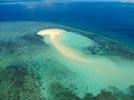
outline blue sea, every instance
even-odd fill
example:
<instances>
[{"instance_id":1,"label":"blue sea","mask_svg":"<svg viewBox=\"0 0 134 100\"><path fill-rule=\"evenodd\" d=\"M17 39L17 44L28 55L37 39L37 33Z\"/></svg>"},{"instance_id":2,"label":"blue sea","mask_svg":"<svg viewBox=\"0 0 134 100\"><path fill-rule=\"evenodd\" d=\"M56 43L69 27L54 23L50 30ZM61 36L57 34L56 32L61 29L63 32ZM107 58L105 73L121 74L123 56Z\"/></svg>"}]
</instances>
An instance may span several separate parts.
<instances>
[{"instance_id":1,"label":"blue sea","mask_svg":"<svg viewBox=\"0 0 134 100\"><path fill-rule=\"evenodd\" d=\"M0 93L2 96L0 95L1 100L133 100L134 98L134 78L133 80L134 72L134 3L108 2L54 2L30 1L19 1L13 2L9 0L2 0L0 3L0 82Z\"/></svg>"},{"instance_id":2,"label":"blue sea","mask_svg":"<svg viewBox=\"0 0 134 100\"><path fill-rule=\"evenodd\" d=\"M4 2L1 2L0 7L0 15L1 13L0 20L1 22L6 21L35 21L48 22L52 22L54 23L68 26L81 29L92 32L95 32L102 35L113 38L120 41L128 46L129 45L131 45L131 48L134 47L133 42L134 44L134 5L133 3L129 3L107 2L79 2L63 3L65 2L59 3L54 3L50 5L49 4L37 3L30 3L32 4L24 3L19 3L13 4L9 2L9 4Z\"/></svg>"}]
</instances>

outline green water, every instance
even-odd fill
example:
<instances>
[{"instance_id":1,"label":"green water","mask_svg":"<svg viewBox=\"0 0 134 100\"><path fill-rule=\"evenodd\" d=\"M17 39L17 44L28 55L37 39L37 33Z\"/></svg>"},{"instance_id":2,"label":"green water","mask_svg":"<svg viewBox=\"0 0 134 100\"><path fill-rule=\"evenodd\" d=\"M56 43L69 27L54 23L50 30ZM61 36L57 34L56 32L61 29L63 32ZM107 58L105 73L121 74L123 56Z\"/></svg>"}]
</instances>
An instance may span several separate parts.
<instances>
[{"instance_id":1,"label":"green water","mask_svg":"<svg viewBox=\"0 0 134 100\"><path fill-rule=\"evenodd\" d=\"M117 44L116 49L112 50L115 52L109 51L105 52L105 50L100 54L100 52L95 54L91 52L94 52L89 49L98 46L102 45L106 44L99 44L94 39L96 38L91 38L84 36L83 32L74 30L68 27L55 25L55 24L36 22L4 22L0 24L1 31L0 34L0 45L1 49L0 54L0 67L1 75L0 79L2 80L0 87L2 95L7 96L6 100L12 97L19 97L21 100L31 94L30 100L37 98L37 100L41 100L42 98L46 98L52 100L53 93L52 91L61 91L55 87L55 89L51 88L57 84L61 84L62 86L57 86L61 87L77 87L77 89L72 89L72 91L76 91L76 96L83 97L87 93L91 93L95 95L99 94L101 90L105 89L109 89L109 87L117 87L121 91L128 94L128 87L134 84L134 78L131 76L134 76L134 63L133 58L117 51L118 46ZM85 59L90 62L86 63L80 62L70 59L57 50L52 44L50 40L47 38L42 37L36 34L38 31L46 29L51 29L56 28L64 30L64 34L61 35L59 39L61 45L63 45L72 50L72 53L76 54L79 57ZM108 43L112 43L103 37L102 40ZM9 94L10 90L15 91ZM64 90L66 90L66 88L61 89ZM112 45L114 44L107 44Z\"/></svg>"},{"instance_id":2,"label":"green water","mask_svg":"<svg viewBox=\"0 0 134 100\"><path fill-rule=\"evenodd\" d=\"M61 34L58 39L60 39L61 44L66 46L69 48L74 48L74 51L71 52L74 53L78 55L77 57L84 58L86 58L83 60L90 61L86 63L77 61L78 60L67 59L66 55L65 54L62 58L57 56L59 61L65 65L65 66L73 71L75 71L81 79L79 79L85 81L85 83L83 86L86 84L86 86L89 86L89 91L96 92L101 91L99 90L103 89L107 87L114 86L121 88L121 89L125 89L129 86L134 83L134 79L130 76L134 73L133 67L134 63L133 61L124 60L123 58L118 58L118 62L113 62L115 61L110 60L110 58L103 56L97 56L99 55L94 56L90 55L88 56L77 53L79 48L91 46L93 45L93 41L85 37L78 35L77 33L69 32L64 31L63 35ZM123 79L127 79L129 76L129 78L127 81ZM62 55L62 52L61 54L58 55ZM57 49L55 48L54 48L55 50ZM73 54L72 57L73 59ZM69 54L69 51L68 52Z\"/></svg>"}]
</instances>

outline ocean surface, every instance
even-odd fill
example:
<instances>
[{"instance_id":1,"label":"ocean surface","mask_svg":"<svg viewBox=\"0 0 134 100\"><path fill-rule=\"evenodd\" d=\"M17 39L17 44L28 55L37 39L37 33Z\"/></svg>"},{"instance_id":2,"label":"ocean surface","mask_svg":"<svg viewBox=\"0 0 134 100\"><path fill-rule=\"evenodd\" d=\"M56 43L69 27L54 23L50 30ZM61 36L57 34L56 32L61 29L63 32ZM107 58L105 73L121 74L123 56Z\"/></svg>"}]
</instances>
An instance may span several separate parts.
<instances>
[{"instance_id":1,"label":"ocean surface","mask_svg":"<svg viewBox=\"0 0 134 100\"><path fill-rule=\"evenodd\" d=\"M129 100L133 100L134 96L134 78L133 80L134 72L134 3L102 2L71 2L67 3L61 2L56 3L28 2L19 2L15 3L11 2L2 2L1 0L0 5L0 71L1 71L0 75L1 83L0 87L1 93L4 97L1 97L1 100L9 100L9 98L12 100L25 100L25 98L29 97L29 100L63 100L66 96L66 100L115 100L120 99Z\"/></svg>"},{"instance_id":2,"label":"ocean surface","mask_svg":"<svg viewBox=\"0 0 134 100\"><path fill-rule=\"evenodd\" d=\"M126 43L126 38L128 43L133 45L134 35L134 5L130 3L106 3L102 2L94 3L95 2L89 3L84 3L80 2L78 3L55 3L48 5L50 4L37 3L33 3L27 4L29 3L7 4L2 3L1 2L0 7L1 12L0 21L23 21L21 20L28 21L40 21L56 23L63 25L71 26L75 28L78 28L83 29L89 31L97 32L97 33L111 37Z\"/></svg>"}]
</instances>

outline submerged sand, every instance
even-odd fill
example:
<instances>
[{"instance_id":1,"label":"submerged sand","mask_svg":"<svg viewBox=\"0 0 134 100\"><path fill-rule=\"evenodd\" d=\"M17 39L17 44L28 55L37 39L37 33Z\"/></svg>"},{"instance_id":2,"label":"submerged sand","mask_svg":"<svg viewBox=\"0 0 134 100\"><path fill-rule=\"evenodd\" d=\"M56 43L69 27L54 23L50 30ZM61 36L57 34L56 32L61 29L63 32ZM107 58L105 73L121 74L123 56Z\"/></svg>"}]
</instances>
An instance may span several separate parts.
<instances>
[{"instance_id":1,"label":"submerged sand","mask_svg":"<svg viewBox=\"0 0 134 100\"><path fill-rule=\"evenodd\" d=\"M62 63L64 63L66 67L77 73L78 73L79 77L80 77L85 81L85 85L89 86L89 90L93 92L95 92L107 87L114 86L116 86L120 88L120 89L124 89L133 84L134 84L134 78L130 76L132 76L134 72L134 68L131 67L131 63L130 62L127 66L122 64L117 63L103 56L97 56L99 55L93 56L88 56L83 53L79 50L79 48L85 45L85 46L89 46L94 45L94 41L90 40L90 39L72 32L67 31L59 29L46 29L38 32L37 34L43 37L44 38L44 42L48 43L49 45L53 47L53 49L57 51L61 56L59 57L59 61ZM79 41L78 42L78 37L81 40ZM60 57L63 56L63 58Z\"/></svg>"}]
</instances>

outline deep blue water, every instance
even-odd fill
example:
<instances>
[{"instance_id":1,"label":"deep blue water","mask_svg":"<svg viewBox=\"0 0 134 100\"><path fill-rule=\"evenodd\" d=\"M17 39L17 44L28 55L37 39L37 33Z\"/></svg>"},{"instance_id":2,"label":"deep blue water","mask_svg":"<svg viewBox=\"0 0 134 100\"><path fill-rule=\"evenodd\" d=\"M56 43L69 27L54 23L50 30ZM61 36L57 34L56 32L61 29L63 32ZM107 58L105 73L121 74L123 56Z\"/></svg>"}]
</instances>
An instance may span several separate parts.
<instances>
[{"instance_id":1,"label":"deep blue water","mask_svg":"<svg viewBox=\"0 0 134 100\"><path fill-rule=\"evenodd\" d=\"M126 45L133 46L134 48L134 4L126 3L111 3L97 2L84 3L80 2L70 3L54 3L50 5L46 4L38 3L32 3L12 4L3 4L1 1L0 8L0 20L1 22L6 21L35 21L50 22L58 24L65 25L76 28L82 29L88 31L99 33L99 34L113 38L122 42L122 43L126 43Z\"/></svg>"}]
</instances>

